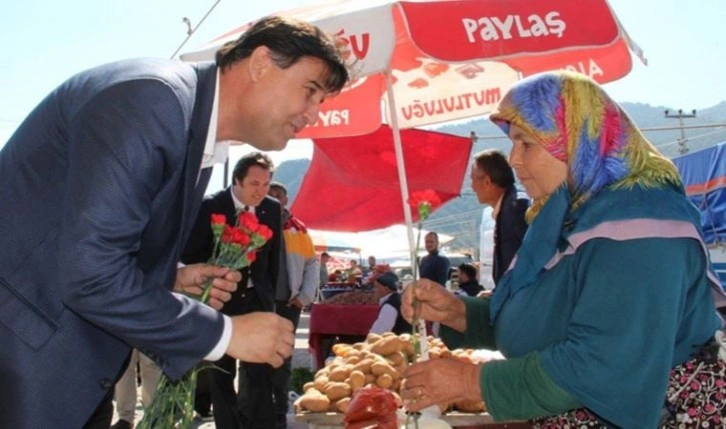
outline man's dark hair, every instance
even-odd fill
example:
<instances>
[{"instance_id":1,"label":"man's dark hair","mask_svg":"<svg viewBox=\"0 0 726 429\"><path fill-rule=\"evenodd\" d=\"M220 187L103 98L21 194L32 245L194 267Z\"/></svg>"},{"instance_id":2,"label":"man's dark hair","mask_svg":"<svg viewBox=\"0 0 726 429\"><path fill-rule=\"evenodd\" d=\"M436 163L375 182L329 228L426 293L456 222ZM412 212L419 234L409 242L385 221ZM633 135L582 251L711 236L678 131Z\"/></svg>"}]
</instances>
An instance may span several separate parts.
<instances>
[{"instance_id":1,"label":"man's dark hair","mask_svg":"<svg viewBox=\"0 0 726 429\"><path fill-rule=\"evenodd\" d=\"M466 274L469 279L476 279L477 273L476 267L473 264L469 263L463 263L458 266L458 269L461 274L462 273Z\"/></svg>"},{"instance_id":2,"label":"man's dark hair","mask_svg":"<svg viewBox=\"0 0 726 429\"><path fill-rule=\"evenodd\" d=\"M322 252L321 255L321 257L329 257L330 255L326 252Z\"/></svg>"},{"instance_id":3,"label":"man's dark hair","mask_svg":"<svg viewBox=\"0 0 726 429\"><path fill-rule=\"evenodd\" d=\"M481 152L475 155L475 160L477 167L485 173L495 185L505 189L508 188L514 184L514 175L512 169L507 160L505 155L501 152L493 149L489 149Z\"/></svg>"},{"instance_id":4,"label":"man's dark hair","mask_svg":"<svg viewBox=\"0 0 726 429\"><path fill-rule=\"evenodd\" d=\"M216 53L215 58L217 66L223 71L235 63L249 57L255 49L263 45L270 49L272 59L279 68L286 69L298 62L301 58L306 56L318 58L326 64L329 74L325 89L328 93L338 93L350 79L348 68L345 64L340 47L332 37L314 25L290 18L276 17L266 17L257 22L236 40L225 43Z\"/></svg>"},{"instance_id":5,"label":"man's dark hair","mask_svg":"<svg viewBox=\"0 0 726 429\"><path fill-rule=\"evenodd\" d=\"M266 154L259 152L251 152L240 158L234 167L233 174L234 179L241 182L245 178L250 167L256 165L266 170L270 171L271 175L274 174L274 165L271 159Z\"/></svg>"},{"instance_id":6,"label":"man's dark hair","mask_svg":"<svg viewBox=\"0 0 726 429\"><path fill-rule=\"evenodd\" d=\"M285 195L289 195L287 189L285 185L279 182L273 181L270 185L270 190L273 191L273 190L280 191Z\"/></svg>"}]
</instances>

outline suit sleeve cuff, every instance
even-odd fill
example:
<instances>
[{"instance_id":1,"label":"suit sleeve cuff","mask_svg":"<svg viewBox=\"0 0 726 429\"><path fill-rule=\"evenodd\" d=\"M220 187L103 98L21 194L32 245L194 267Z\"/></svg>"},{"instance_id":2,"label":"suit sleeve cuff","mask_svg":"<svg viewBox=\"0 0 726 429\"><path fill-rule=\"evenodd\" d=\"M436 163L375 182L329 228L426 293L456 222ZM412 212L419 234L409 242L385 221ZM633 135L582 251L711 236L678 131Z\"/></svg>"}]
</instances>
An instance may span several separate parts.
<instances>
[{"instance_id":1,"label":"suit sleeve cuff","mask_svg":"<svg viewBox=\"0 0 726 429\"><path fill-rule=\"evenodd\" d=\"M205 356L204 360L211 361L216 361L223 357L228 347L231 340L232 330L232 325L230 317L226 315L223 315L223 319L224 323L223 331L221 336L215 347Z\"/></svg>"}]
</instances>

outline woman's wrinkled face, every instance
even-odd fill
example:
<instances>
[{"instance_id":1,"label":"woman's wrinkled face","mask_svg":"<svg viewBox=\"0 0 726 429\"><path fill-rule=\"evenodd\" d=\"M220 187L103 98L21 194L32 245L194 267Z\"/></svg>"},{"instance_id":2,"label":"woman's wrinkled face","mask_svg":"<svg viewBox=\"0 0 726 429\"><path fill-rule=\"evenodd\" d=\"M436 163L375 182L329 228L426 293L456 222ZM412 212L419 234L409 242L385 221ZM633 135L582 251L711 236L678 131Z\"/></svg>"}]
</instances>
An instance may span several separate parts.
<instances>
[{"instance_id":1,"label":"woman's wrinkled face","mask_svg":"<svg viewBox=\"0 0 726 429\"><path fill-rule=\"evenodd\" d=\"M526 133L519 126L511 125L509 133L509 137L513 144L509 161L518 179L522 184L530 197L536 200L544 197L554 192L567 179L568 171L567 165L553 156L532 136Z\"/></svg>"}]
</instances>

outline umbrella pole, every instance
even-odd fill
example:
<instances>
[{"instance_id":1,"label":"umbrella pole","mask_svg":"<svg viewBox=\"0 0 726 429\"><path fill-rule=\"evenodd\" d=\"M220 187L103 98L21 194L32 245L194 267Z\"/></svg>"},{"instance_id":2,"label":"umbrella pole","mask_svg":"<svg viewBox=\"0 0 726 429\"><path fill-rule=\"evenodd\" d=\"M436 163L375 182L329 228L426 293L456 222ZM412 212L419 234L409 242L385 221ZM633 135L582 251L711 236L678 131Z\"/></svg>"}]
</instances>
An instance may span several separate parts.
<instances>
[{"instance_id":1,"label":"umbrella pole","mask_svg":"<svg viewBox=\"0 0 726 429\"><path fill-rule=\"evenodd\" d=\"M393 132L394 146L401 192L402 204L406 226L412 264L417 264L417 259L413 231L413 226L410 206L407 201L409 198L409 193L404 160L399 126L397 119L397 111L392 86L392 77L389 69L385 72L388 103L389 107L392 132Z\"/></svg>"}]
</instances>

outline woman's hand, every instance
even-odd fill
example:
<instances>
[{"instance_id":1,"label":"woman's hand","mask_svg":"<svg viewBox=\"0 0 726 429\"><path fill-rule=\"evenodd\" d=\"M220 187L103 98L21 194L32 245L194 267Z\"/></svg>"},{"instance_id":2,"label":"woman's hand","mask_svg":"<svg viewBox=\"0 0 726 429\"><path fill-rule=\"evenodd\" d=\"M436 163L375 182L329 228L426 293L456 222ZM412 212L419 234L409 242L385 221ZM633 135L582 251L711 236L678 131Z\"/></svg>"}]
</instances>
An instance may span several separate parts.
<instances>
[{"instance_id":1,"label":"woman's hand","mask_svg":"<svg viewBox=\"0 0 726 429\"><path fill-rule=\"evenodd\" d=\"M241 279L241 273L229 268L216 266L208 264L192 264L177 269L177 275L174 287L174 291L197 296L202 294L204 285L208 279L213 278L212 286L207 304L216 310L220 310L225 302L229 301L232 292L236 291L238 283Z\"/></svg>"},{"instance_id":2,"label":"woman's hand","mask_svg":"<svg viewBox=\"0 0 726 429\"><path fill-rule=\"evenodd\" d=\"M406 288L404 294L401 309L403 317L411 323L414 313L413 304L414 292L419 302L421 311L420 318L429 321L438 322L462 333L466 328L466 307L464 303L452 293L437 283L427 279L422 279L417 281L417 285L414 289L413 284Z\"/></svg>"},{"instance_id":3,"label":"woman's hand","mask_svg":"<svg viewBox=\"0 0 726 429\"><path fill-rule=\"evenodd\" d=\"M479 384L480 374L482 366L453 359L437 359L415 363L408 367L404 374L403 388L401 390L401 397L407 410L413 412L419 411L432 405L445 404L464 400L479 401L483 400Z\"/></svg>"}]
</instances>

